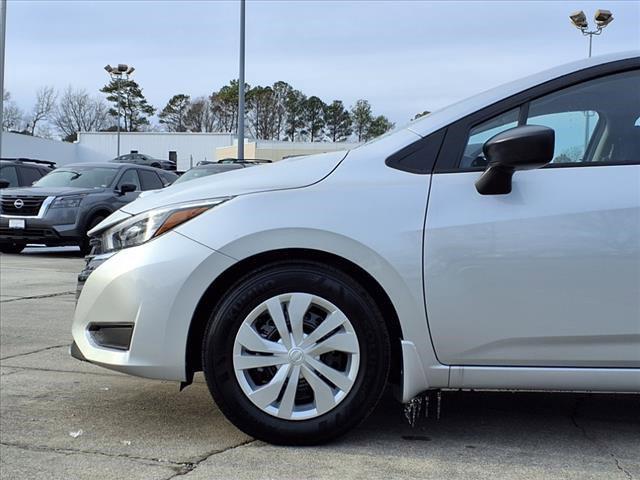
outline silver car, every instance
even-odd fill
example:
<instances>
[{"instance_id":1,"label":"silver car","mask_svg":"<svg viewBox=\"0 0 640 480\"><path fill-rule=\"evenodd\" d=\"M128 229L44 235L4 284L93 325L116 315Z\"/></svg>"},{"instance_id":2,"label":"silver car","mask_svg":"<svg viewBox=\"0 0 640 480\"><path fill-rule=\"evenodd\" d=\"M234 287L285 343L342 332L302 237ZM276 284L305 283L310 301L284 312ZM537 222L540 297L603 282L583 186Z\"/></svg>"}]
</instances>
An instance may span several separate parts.
<instances>
[{"instance_id":1,"label":"silver car","mask_svg":"<svg viewBox=\"0 0 640 480\"><path fill-rule=\"evenodd\" d=\"M257 438L284 444L311 444L327 441L357 426L372 411L389 381L396 385L400 402L408 402L421 392L445 389L484 389L640 392L640 57L636 51L572 63L514 82L439 111L353 150L299 158L226 173L213 182L200 178L134 201L108 217L90 232L95 248L83 275L73 326L73 356L112 369L146 377L190 383L195 372L202 370L219 409L240 429Z\"/></svg>"}]
</instances>

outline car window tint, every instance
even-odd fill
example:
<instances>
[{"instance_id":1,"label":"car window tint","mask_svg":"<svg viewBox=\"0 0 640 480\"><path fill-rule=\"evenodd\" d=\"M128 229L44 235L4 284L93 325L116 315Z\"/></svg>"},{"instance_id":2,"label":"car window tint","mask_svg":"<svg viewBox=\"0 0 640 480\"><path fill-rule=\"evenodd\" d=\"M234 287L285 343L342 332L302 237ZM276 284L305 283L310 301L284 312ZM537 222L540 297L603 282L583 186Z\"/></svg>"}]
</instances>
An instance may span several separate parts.
<instances>
[{"instance_id":1,"label":"car window tint","mask_svg":"<svg viewBox=\"0 0 640 480\"><path fill-rule=\"evenodd\" d=\"M0 178L8 181L10 187L14 187L19 186L16 169L14 166L5 166L0 168Z\"/></svg>"},{"instance_id":2,"label":"car window tint","mask_svg":"<svg viewBox=\"0 0 640 480\"><path fill-rule=\"evenodd\" d=\"M39 170L33 167L22 166L20 169L20 174L22 178L23 184L29 186L41 178L42 176Z\"/></svg>"},{"instance_id":3,"label":"car window tint","mask_svg":"<svg viewBox=\"0 0 640 480\"><path fill-rule=\"evenodd\" d=\"M136 186L136 191L140 191L141 189L140 181L137 173L135 169L128 169L122 176L118 184L118 189L124 184L132 184Z\"/></svg>"},{"instance_id":4,"label":"car window tint","mask_svg":"<svg viewBox=\"0 0 640 480\"><path fill-rule=\"evenodd\" d=\"M553 129L555 133L555 142L554 157L551 163L567 163L582 162L592 137L599 118L598 113L593 111L573 111L569 112L561 112L531 117L527 120L527 124L532 125L542 125Z\"/></svg>"},{"instance_id":5,"label":"car window tint","mask_svg":"<svg viewBox=\"0 0 640 480\"><path fill-rule=\"evenodd\" d=\"M640 71L632 71L591 80L556 92L530 102L527 124L547 126L555 130L555 149L553 163L558 164L593 163L640 163L640 127L636 126L637 119L640 114Z\"/></svg>"},{"instance_id":6,"label":"car window tint","mask_svg":"<svg viewBox=\"0 0 640 480\"><path fill-rule=\"evenodd\" d=\"M147 170L140 170L139 173L141 178L142 184L142 189L143 191L163 188L163 184L158 175L154 172Z\"/></svg>"},{"instance_id":7,"label":"car window tint","mask_svg":"<svg viewBox=\"0 0 640 480\"><path fill-rule=\"evenodd\" d=\"M517 108L492 118L480 124L473 127L470 132L459 168L482 167L486 166L486 160L482 152L482 147L487 140L499 133L503 131L517 126L518 122L519 108Z\"/></svg>"},{"instance_id":8,"label":"car window tint","mask_svg":"<svg viewBox=\"0 0 640 480\"><path fill-rule=\"evenodd\" d=\"M177 176L173 174L168 173L168 172L161 171L157 173L159 174L164 185L165 186L172 184L177 178Z\"/></svg>"}]
</instances>

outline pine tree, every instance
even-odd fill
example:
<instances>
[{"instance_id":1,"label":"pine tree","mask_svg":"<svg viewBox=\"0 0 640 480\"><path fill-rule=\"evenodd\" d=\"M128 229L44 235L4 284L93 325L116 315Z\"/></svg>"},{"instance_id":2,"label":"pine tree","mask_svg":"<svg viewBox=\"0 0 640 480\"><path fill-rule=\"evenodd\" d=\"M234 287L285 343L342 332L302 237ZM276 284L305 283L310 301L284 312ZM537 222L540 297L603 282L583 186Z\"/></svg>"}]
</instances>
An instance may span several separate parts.
<instances>
[{"instance_id":1,"label":"pine tree","mask_svg":"<svg viewBox=\"0 0 640 480\"><path fill-rule=\"evenodd\" d=\"M318 141L322 141L324 137L324 126L325 128L324 112L326 108L326 104L317 96L312 96L305 102L304 115L308 135L311 142Z\"/></svg>"},{"instance_id":2,"label":"pine tree","mask_svg":"<svg viewBox=\"0 0 640 480\"><path fill-rule=\"evenodd\" d=\"M326 107L324 117L326 125L326 132L328 137L334 142L344 142L352 133L352 121L349 113L344 106L342 101L338 100L334 100L331 104Z\"/></svg>"},{"instance_id":3,"label":"pine tree","mask_svg":"<svg viewBox=\"0 0 640 480\"><path fill-rule=\"evenodd\" d=\"M149 125L149 116L154 114L155 108L147 102L138 83L133 80L117 79L113 79L99 91L107 95L107 100L114 105L108 110L110 115L117 118L118 114L118 106L120 106L120 114L123 120L122 130L131 132L138 131L143 125Z\"/></svg>"},{"instance_id":4,"label":"pine tree","mask_svg":"<svg viewBox=\"0 0 640 480\"><path fill-rule=\"evenodd\" d=\"M167 104L159 114L159 122L165 125L166 129L171 132L183 132L187 131L187 114L191 104L189 95L181 94L177 94L172 97Z\"/></svg>"}]
</instances>

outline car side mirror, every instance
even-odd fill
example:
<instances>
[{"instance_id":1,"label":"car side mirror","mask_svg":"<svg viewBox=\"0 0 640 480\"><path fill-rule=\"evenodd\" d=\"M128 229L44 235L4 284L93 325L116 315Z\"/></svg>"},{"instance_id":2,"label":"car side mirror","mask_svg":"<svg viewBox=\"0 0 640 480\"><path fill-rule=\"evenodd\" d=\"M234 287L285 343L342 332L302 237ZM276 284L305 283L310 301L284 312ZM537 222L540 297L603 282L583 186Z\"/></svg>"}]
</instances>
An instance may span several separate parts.
<instances>
[{"instance_id":1,"label":"car side mirror","mask_svg":"<svg viewBox=\"0 0 640 480\"><path fill-rule=\"evenodd\" d=\"M485 195L497 195L510 193L512 189L512 177L516 170L526 170L539 168L547 164L553 159L555 139L555 133L553 129L547 127L534 125L523 125L502 132L487 140L483 147L483 153L488 162L488 167L475 184L478 193Z\"/></svg>"},{"instance_id":2,"label":"car side mirror","mask_svg":"<svg viewBox=\"0 0 640 480\"><path fill-rule=\"evenodd\" d=\"M119 191L120 194L123 195L129 192L135 192L137 189L136 185L128 183L125 183L120 186Z\"/></svg>"},{"instance_id":3,"label":"car side mirror","mask_svg":"<svg viewBox=\"0 0 640 480\"><path fill-rule=\"evenodd\" d=\"M0 178L0 189L8 188L10 185L10 181L4 178Z\"/></svg>"}]
</instances>

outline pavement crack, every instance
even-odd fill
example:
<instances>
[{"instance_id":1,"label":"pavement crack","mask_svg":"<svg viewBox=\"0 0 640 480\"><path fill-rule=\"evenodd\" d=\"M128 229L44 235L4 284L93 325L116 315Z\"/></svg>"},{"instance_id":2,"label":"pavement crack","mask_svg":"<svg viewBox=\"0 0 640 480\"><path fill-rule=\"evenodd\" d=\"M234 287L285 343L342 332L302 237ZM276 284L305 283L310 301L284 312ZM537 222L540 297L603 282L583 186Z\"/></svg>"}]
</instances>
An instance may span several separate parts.
<instances>
[{"instance_id":1,"label":"pavement crack","mask_svg":"<svg viewBox=\"0 0 640 480\"><path fill-rule=\"evenodd\" d=\"M181 463L182 468L177 472L163 480L170 480L180 476L184 476L193 471L202 463L207 460L215 456L235 449L241 447L252 444L257 441L255 439L251 439L236 445L223 449L210 452L200 457L192 462Z\"/></svg>"},{"instance_id":2,"label":"pavement crack","mask_svg":"<svg viewBox=\"0 0 640 480\"><path fill-rule=\"evenodd\" d=\"M56 345L47 347L32 351L13 355L11 355L0 358L3 361L15 358L45 351L57 348L68 346L71 343L66 343L64 344ZM3 365L8 367L10 365Z\"/></svg>"},{"instance_id":3,"label":"pavement crack","mask_svg":"<svg viewBox=\"0 0 640 480\"><path fill-rule=\"evenodd\" d=\"M579 408L580 400L578 400L575 405L573 410L570 416L570 418L574 426L581 431L584 437L589 441L600 448L606 448L607 446L598 441L593 437L589 435L584 427L578 423L576 418L578 409ZM629 471L624 468L620 463L620 461L617 457L613 452L607 451L606 453L614 460L616 468L626 476L628 480L633 480L633 478Z\"/></svg>"},{"instance_id":4,"label":"pavement crack","mask_svg":"<svg viewBox=\"0 0 640 480\"><path fill-rule=\"evenodd\" d=\"M77 292L73 291L68 291L55 293L38 295L21 297L4 300L0 301L0 303L6 303L19 301L24 300L30 300L37 299L54 297L74 294Z\"/></svg>"},{"instance_id":5,"label":"pavement crack","mask_svg":"<svg viewBox=\"0 0 640 480\"><path fill-rule=\"evenodd\" d=\"M182 467L183 463L157 458L151 458L125 454L113 454L92 450L87 450L67 448L55 448L43 446L37 446L27 445L15 442L0 442L1 445L17 448L24 450L38 452L52 452L66 455L87 454L97 455L112 458L125 458L139 461L152 462L160 464L167 465L174 467Z\"/></svg>"},{"instance_id":6,"label":"pavement crack","mask_svg":"<svg viewBox=\"0 0 640 480\"><path fill-rule=\"evenodd\" d=\"M621 465L619 460L613 453L609 453L610 456L614 459L617 469L624 473L629 480L633 480L632 474Z\"/></svg>"}]
</instances>

